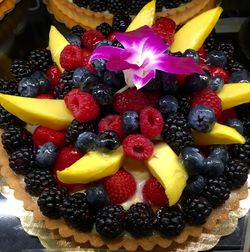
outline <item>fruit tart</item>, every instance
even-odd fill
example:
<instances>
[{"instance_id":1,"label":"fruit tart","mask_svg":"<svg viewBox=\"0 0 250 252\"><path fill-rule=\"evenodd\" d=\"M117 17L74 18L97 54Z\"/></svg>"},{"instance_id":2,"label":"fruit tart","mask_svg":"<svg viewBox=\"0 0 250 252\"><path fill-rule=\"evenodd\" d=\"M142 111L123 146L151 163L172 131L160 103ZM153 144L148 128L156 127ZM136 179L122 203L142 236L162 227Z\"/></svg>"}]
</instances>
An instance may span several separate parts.
<instances>
[{"instance_id":1,"label":"fruit tart","mask_svg":"<svg viewBox=\"0 0 250 252\"><path fill-rule=\"evenodd\" d=\"M197 237L205 230L214 229L216 225L227 218L230 210L237 209L240 199L247 197L247 182L250 152L249 118L250 98L249 72L235 60L234 47L229 43L217 43L212 31L222 11L220 7L207 11L188 22L176 32L174 20L166 18L154 19L154 9L145 21L144 8L126 28L126 32L113 32L98 28L87 31L79 26L74 26L65 37L52 25L49 36L49 49L35 49L24 59L15 60L11 68L13 79L0 81L0 124L2 128L1 172L19 200L23 200L25 209L33 211L35 219L44 221L47 228L58 234L62 238L74 239L78 246L104 247L116 250L121 248L132 251L140 247L151 251L156 245L165 248L175 243L183 244L191 237Z\"/></svg>"},{"instance_id":2,"label":"fruit tart","mask_svg":"<svg viewBox=\"0 0 250 252\"><path fill-rule=\"evenodd\" d=\"M122 22L129 22L129 20L122 20L126 14L133 18L146 3L150 2L150 0L72 0L44 0L50 12L55 15L56 19L66 24L70 28L75 25L79 24L83 27L88 27L94 30L99 25L103 23L111 24L114 19L116 24ZM202 0L204 1L196 0L156 0L156 17L167 17L173 19L177 25L182 24L193 17L215 6L215 0ZM113 27L116 31L116 26Z\"/></svg>"},{"instance_id":3,"label":"fruit tart","mask_svg":"<svg viewBox=\"0 0 250 252\"><path fill-rule=\"evenodd\" d=\"M0 0L0 21L3 17L4 19L5 14L9 13L11 11L15 8L16 4L20 2L22 0Z\"/></svg>"}]
</instances>

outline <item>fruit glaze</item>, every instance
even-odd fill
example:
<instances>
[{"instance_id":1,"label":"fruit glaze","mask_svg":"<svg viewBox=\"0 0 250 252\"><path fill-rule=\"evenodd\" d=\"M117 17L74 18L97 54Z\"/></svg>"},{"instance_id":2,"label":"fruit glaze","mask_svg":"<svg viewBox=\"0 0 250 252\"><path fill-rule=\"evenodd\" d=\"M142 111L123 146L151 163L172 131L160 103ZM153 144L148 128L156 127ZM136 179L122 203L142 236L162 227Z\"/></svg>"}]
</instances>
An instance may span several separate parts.
<instances>
[{"instance_id":1,"label":"fruit glaze","mask_svg":"<svg viewBox=\"0 0 250 252\"><path fill-rule=\"evenodd\" d=\"M11 66L13 80L0 80L0 124L3 129L2 143L9 160L9 166L20 178L26 190L37 203L43 215L52 219L62 219L71 227L82 232L93 232L108 240L118 239L125 234L138 238L152 236L157 233L167 238L179 235L187 225L199 226L205 223L214 209L222 206L230 196L230 191L242 187L247 180L250 154L250 105L250 74L234 57L234 46L229 43L216 43L213 29L222 11L220 6L208 11L191 20L176 31L175 23L171 19L163 18L154 21L155 1L150 1L129 25L127 19L114 29L107 24L102 24L95 29L87 31L79 26L73 27L65 38L53 25L50 30L49 49L36 49L31 51L27 59L16 59Z\"/></svg>"}]
</instances>

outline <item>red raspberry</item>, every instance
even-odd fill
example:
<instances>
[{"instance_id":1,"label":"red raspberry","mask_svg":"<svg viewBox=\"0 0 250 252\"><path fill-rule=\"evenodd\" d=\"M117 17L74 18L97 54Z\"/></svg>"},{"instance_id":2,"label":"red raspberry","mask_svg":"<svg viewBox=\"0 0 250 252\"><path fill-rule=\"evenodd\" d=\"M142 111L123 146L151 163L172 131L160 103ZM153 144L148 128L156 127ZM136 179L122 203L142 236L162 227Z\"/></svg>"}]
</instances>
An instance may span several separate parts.
<instances>
[{"instance_id":1,"label":"red raspberry","mask_svg":"<svg viewBox=\"0 0 250 252\"><path fill-rule=\"evenodd\" d=\"M86 188L86 185L82 184L65 184L58 180L56 171L61 171L70 166L82 157L82 153L75 148L70 146L67 147L64 147L64 148L60 150L57 156L53 169L53 174L58 184L58 185L62 186L66 188L70 191L73 192L81 190Z\"/></svg>"},{"instance_id":2,"label":"red raspberry","mask_svg":"<svg viewBox=\"0 0 250 252\"><path fill-rule=\"evenodd\" d=\"M123 169L119 169L114 175L107 177L103 179L103 183L110 200L111 204L118 204L122 203L126 201L132 196L133 196L136 190L136 183L134 177L129 173Z\"/></svg>"},{"instance_id":3,"label":"red raspberry","mask_svg":"<svg viewBox=\"0 0 250 252\"><path fill-rule=\"evenodd\" d=\"M151 157L153 153L154 147L153 143L147 138L144 136L140 134L131 134L124 139L123 144L123 149L126 155L136 160L147 160Z\"/></svg>"},{"instance_id":4,"label":"red raspberry","mask_svg":"<svg viewBox=\"0 0 250 252\"><path fill-rule=\"evenodd\" d=\"M40 94L36 96L36 98L43 99L54 99L53 95L51 94Z\"/></svg>"},{"instance_id":5,"label":"red raspberry","mask_svg":"<svg viewBox=\"0 0 250 252\"><path fill-rule=\"evenodd\" d=\"M237 118L237 114L234 108L232 108L222 111L222 113L219 119L218 120L219 123L224 124L225 124L227 120L233 118Z\"/></svg>"},{"instance_id":6,"label":"red raspberry","mask_svg":"<svg viewBox=\"0 0 250 252\"><path fill-rule=\"evenodd\" d=\"M197 93L194 98L192 102L192 107L194 107L197 105L205 105L209 107L214 110L216 118L220 118L220 117L222 110L221 100L215 92L209 89L203 89L203 90Z\"/></svg>"},{"instance_id":7,"label":"red raspberry","mask_svg":"<svg viewBox=\"0 0 250 252\"><path fill-rule=\"evenodd\" d=\"M67 71L73 70L77 68L82 66L83 58L82 49L79 47L75 45L67 45L63 50L61 53L60 58L60 63L63 68Z\"/></svg>"},{"instance_id":8,"label":"red raspberry","mask_svg":"<svg viewBox=\"0 0 250 252\"><path fill-rule=\"evenodd\" d=\"M229 78L229 74L222 68L218 67L210 67L210 75L212 76L216 76L221 77L224 81L224 83L228 83Z\"/></svg>"},{"instance_id":9,"label":"red raspberry","mask_svg":"<svg viewBox=\"0 0 250 252\"><path fill-rule=\"evenodd\" d=\"M108 40L112 42L115 42L116 40L116 33L118 32L113 32L108 35Z\"/></svg>"},{"instance_id":10,"label":"red raspberry","mask_svg":"<svg viewBox=\"0 0 250 252\"><path fill-rule=\"evenodd\" d=\"M92 55L93 51L89 49L85 48L83 48L82 51L82 66L88 70L93 73L96 73L96 69L93 66L90 61L90 56Z\"/></svg>"},{"instance_id":11,"label":"red raspberry","mask_svg":"<svg viewBox=\"0 0 250 252\"><path fill-rule=\"evenodd\" d=\"M205 62L205 58L206 54L207 54L205 49L203 45L198 51L199 55L199 63L202 64Z\"/></svg>"},{"instance_id":12,"label":"red raspberry","mask_svg":"<svg viewBox=\"0 0 250 252\"><path fill-rule=\"evenodd\" d=\"M47 74L47 76L50 81L51 86L52 90L53 90L57 83L59 76L60 78L61 73L60 68L59 70L58 66L51 66L48 70L46 74Z\"/></svg>"},{"instance_id":13,"label":"red raspberry","mask_svg":"<svg viewBox=\"0 0 250 252\"><path fill-rule=\"evenodd\" d=\"M143 109L140 114L140 127L142 134L148 138L151 138L156 136L160 134L163 128L163 118L161 114L157 109L151 107L147 107Z\"/></svg>"},{"instance_id":14,"label":"red raspberry","mask_svg":"<svg viewBox=\"0 0 250 252\"><path fill-rule=\"evenodd\" d=\"M48 142L51 142L55 144L59 148L64 146L65 144L65 139L64 141L65 136L65 132L61 131L57 131L52 129L40 126L35 129L35 130L32 137L33 137L34 146L37 147L44 144Z\"/></svg>"},{"instance_id":15,"label":"red raspberry","mask_svg":"<svg viewBox=\"0 0 250 252\"><path fill-rule=\"evenodd\" d=\"M67 107L72 113L75 118L78 122L85 122L90 121L96 119L100 112L99 107L97 103L92 95L86 92L83 92L79 89L72 89L64 98L64 100Z\"/></svg>"},{"instance_id":16,"label":"red raspberry","mask_svg":"<svg viewBox=\"0 0 250 252\"><path fill-rule=\"evenodd\" d=\"M200 63L199 65L202 69L203 70L209 72L210 72L210 70L209 66L203 63Z\"/></svg>"},{"instance_id":17,"label":"red raspberry","mask_svg":"<svg viewBox=\"0 0 250 252\"><path fill-rule=\"evenodd\" d=\"M101 32L94 30L89 30L85 32L82 37L82 42L86 48L93 49L95 49L96 45L100 42L105 39L105 37Z\"/></svg>"},{"instance_id":18,"label":"red raspberry","mask_svg":"<svg viewBox=\"0 0 250 252\"><path fill-rule=\"evenodd\" d=\"M113 99L113 107L115 111L121 114L127 111L132 110L130 111L135 111L139 113L143 108L147 106L147 98L143 93L142 91L138 90L136 88L130 89L129 89L121 93L116 93Z\"/></svg>"},{"instance_id":19,"label":"red raspberry","mask_svg":"<svg viewBox=\"0 0 250 252\"><path fill-rule=\"evenodd\" d=\"M166 41L168 45L171 45L173 43L174 39L175 31L176 27L176 23L171 19L165 17L159 19L153 24L152 28L155 33L161 37Z\"/></svg>"},{"instance_id":20,"label":"red raspberry","mask_svg":"<svg viewBox=\"0 0 250 252\"><path fill-rule=\"evenodd\" d=\"M125 133L122 126L122 119L120 115L109 115L101 119L98 125L98 127L99 131L112 130L116 132L120 137L122 140L125 134Z\"/></svg>"},{"instance_id":21,"label":"red raspberry","mask_svg":"<svg viewBox=\"0 0 250 252\"><path fill-rule=\"evenodd\" d=\"M159 91L151 91L145 90L142 92L146 95L147 99L147 106L156 107L160 97L161 97L161 95Z\"/></svg>"},{"instance_id":22,"label":"red raspberry","mask_svg":"<svg viewBox=\"0 0 250 252\"><path fill-rule=\"evenodd\" d=\"M148 179L145 184L142 191L145 202L146 201L156 206L168 206L168 199L166 195L165 190L161 184L153 177L152 177Z\"/></svg>"},{"instance_id":23,"label":"red raspberry","mask_svg":"<svg viewBox=\"0 0 250 252\"><path fill-rule=\"evenodd\" d=\"M176 75L176 78L180 86L184 85L185 82L188 75L187 75L181 74L183 75Z\"/></svg>"}]
</instances>

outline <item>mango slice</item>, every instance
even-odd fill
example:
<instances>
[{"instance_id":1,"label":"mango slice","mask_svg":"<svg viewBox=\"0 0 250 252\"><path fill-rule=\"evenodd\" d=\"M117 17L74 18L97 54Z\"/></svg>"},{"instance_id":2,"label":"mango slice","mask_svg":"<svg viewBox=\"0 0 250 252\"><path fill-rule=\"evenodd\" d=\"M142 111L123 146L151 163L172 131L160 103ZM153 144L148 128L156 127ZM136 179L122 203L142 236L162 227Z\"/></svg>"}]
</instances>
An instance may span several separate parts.
<instances>
[{"instance_id":1,"label":"mango slice","mask_svg":"<svg viewBox=\"0 0 250 252\"><path fill-rule=\"evenodd\" d=\"M67 108L63 100L42 99L22 97L3 94L0 94L0 103L2 107L12 114L16 116L27 123L34 125L38 125L46 127L57 130L62 130L66 128L70 123L73 119L73 116Z\"/></svg>"},{"instance_id":2,"label":"mango slice","mask_svg":"<svg viewBox=\"0 0 250 252\"><path fill-rule=\"evenodd\" d=\"M232 84L228 84L224 85L220 92L218 94L222 102L222 109L225 110L242 104L250 102L250 83L234 83Z\"/></svg>"},{"instance_id":3,"label":"mango slice","mask_svg":"<svg viewBox=\"0 0 250 252\"><path fill-rule=\"evenodd\" d=\"M215 26L222 12L222 8L221 7L217 7L203 13L192 19L182 26L182 28L175 34L174 41L171 46L171 50L172 52L176 52L180 51L183 52L187 49L199 50L203 44L205 40L211 32Z\"/></svg>"},{"instance_id":4,"label":"mango slice","mask_svg":"<svg viewBox=\"0 0 250 252\"><path fill-rule=\"evenodd\" d=\"M118 171L122 164L125 156L122 147L119 147L118 149L108 153L96 152L93 151L89 152L71 166L61 171L57 171L57 176L60 181L64 183L69 184L83 183L83 184L99 180L105 177L112 175Z\"/></svg>"},{"instance_id":5,"label":"mango slice","mask_svg":"<svg viewBox=\"0 0 250 252\"><path fill-rule=\"evenodd\" d=\"M246 140L245 139L238 131L231 127L230 127L217 123L216 122L213 128L210 132L206 133L202 133L197 131L193 131L192 134L196 144L199 145L205 145L224 144L244 144Z\"/></svg>"},{"instance_id":6,"label":"mango slice","mask_svg":"<svg viewBox=\"0 0 250 252\"><path fill-rule=\"evenodd\" d=\"M69 43L63 35L53 26L51 26L49 34L49 49L51 52L52 58L61 71L62 73L64 69L61 67L60 60L60 55L65 46L69 45Z\"/></svg>"},{"instance_id":7,"label":"mango slice","mask_svg":"<svg viewBox=\"0 0 250 252\"><path fill-rule=\"evenodd\" d=\"M137 29L145 25L151 27L154 21L156 5L156 0L152 0L152 1L146 4L135 17L127 29L126 32L129 32Z\"/></svg>"},{"instance_id":8,"label":"mango slice","mask_svg":"<svg viewBox=\"0 0 250 252\"><path fill-rule=\"evenodd\" d=\"M146 163L151 173L161 184L164 188L169 202L169 207L177 203L185 187L188 176L185 170L178 157L174 152L167 144L162 142L163 143L156 144L154 148L154 154Z\"/></svg>"}]
</instances>

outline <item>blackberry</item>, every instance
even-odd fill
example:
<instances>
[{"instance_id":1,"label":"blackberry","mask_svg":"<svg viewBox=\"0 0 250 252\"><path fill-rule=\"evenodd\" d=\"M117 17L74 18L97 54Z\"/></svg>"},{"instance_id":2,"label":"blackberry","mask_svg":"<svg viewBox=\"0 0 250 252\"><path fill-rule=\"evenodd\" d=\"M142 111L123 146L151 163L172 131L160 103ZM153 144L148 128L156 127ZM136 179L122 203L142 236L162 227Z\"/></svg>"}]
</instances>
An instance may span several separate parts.
<instances>
[{"instance_id":1,"label":"blackberry","mask_svg":"<svg viewBox=\"0 0 250 252\"><path fill-rule=\"evenodd\" d=\"M18 84L16 80L14 79L8 80L0 79L0 93L12 95L19 95L18 88Z\"/></svg>"},{"instance_id":2,"label":"blackberry","mask_svg":"<svg viewBox=\"0 0 250 252\"><path fill-rule=\"evenodd\" d=\"M4 149L8 152L6 153L10 153L14 151L23 146L30 146L32 142L32 137L31 133L26 130L27 129L21 128L13 125L9 125L4 131L2 135L2 141Z\"/></svg>"},{"instance_id":3,"label":"blackberry","mask_svg":"<svg viewBox=\"0 0 250 252\"><path fill-rule=\"evenodd\" d=\"M131 15L136 15L142 8L145 4L149 2L149 0L142 0L140 1L136 0L131 0L131 1L128 7L128 14Z\"/></svg>"},{"instance_id":4,"label":"blackberry","mask_svg":"<svg viewBox=\"0 0 250 252\"><path fill-rule=\"evenodd\" d=\"M226 70L230 71L232 73L238 71L244 70L245 68L245 66L244 66L239 62L236 60L232 59L227 62Z\"/></svg>"},{"instance_id":5,"label":"blackberry","mask_svg":"<svg viewBox=\"0 0 250 252\"><path fill-rule=\"evenodd\" d=\"M79 7L84 7L84 8L88 6L89 4L89 0L73 0L73 3Z\"/></svg>"},{"instance_id":6,"label":"blackberry","mask_svg":"<svg viewBox=\"0 0 250 252\"><path fill-rule=\"evenodd\" d=\"M113 30L112 28L108 23L104 22L102 23L96 27L96 30L101 32L103 35L107 37Z\"/></svg>"},{"instance_id":7,"label":"blackberry","mask_svg":"<svg viewBox=\"0 0 250 252\"><path fill-rule=\"evenodd\" d=\"M29 55L29 60L33 71L35 71L39 70L45 72L53 65L52 56L51 58L51 53L49 50L45 49L34 49L36 50L32 50Z\"/></svg>"},{"instance_id":8,"label":"blackberry","mask_svg":"<svg viewBox=\"0 0 250 252\"><path fill-rule=\"evenodd\" d=\"M63 199L63 201L60 210L61 215L64 219L66 223L79 230L85 232L89 231L93 228L94 217L86 198L86 194L84 193L76 193L74 194L69 196Z\"/></svg>"},{"instance_id":9,"label":"blackberry","mask_svg":"<svg viewBox=\"0 0 250 252\"><path fill-rule=\"evenodd\" d=\"M12 74L17 81L19 81L23 78L25 77L29 77L32 73L31 66L29 62L28 61L20 60L14 60L14 62L12 64L10 69Z\"/></svg>"},{"instance_id":10,"label":"blackberry","mask_svg":"<svg viewBox=\"0 0 250 252\"><path fill-rule=\"evenodd\" d=\"M207 181L206 186L202 194L202 196L203 196L209 201L213 208L215 208L221 205L229 198L230 192L225 180L222 176L214 178L209 178Z\"/></svg>"},{"instance_id":11,"label":"blackberry","mask_svg":"<svg viewBox=\"0 0 250 252\"><path fill-rule=\"evenodd\" d=\"M168 208L170 207L162 207L157 211L155 219L155 228L162 234L166 236L174 236L179 235L184 228L185 226L185 222L184 217L181 211L176 207Z\"/></svg>"},{"instance_id":12,"label":"blackberry","mask_svg":"<svg viewBox=\"0 0 250 252\"><path fill-rule=\"evenodd\" d=\"M37 202L41 212L43 213L43 215L53 219L57 219L61 217L60 212L60 208L64 198L65 198L66 194L66 191L63 189L56 187L49 187L51 188L46 188L44 189L39 197Z\"/></svg>"},{"instance_id":13,"label":"blackberry","mask_svg":"<svg viewBox=\"0 0 250 252\"><path fill-rule=\"evenodd\" d=\"M125 0L107 0L107 7L108 11L114 15L120 15L125 14L126 16L127 9L127 5Z\"/></svg>"},{"instance_id":14,"label":"blackberry","mask_svg":"<svg viewBox=\"0 0 250 252\"><path fill-rule=\"evenodd\" d=\"M75 143L77 139L80 134L87 131L90 132L96 133L97 131L97 127L95 123L96 122L91 122L81 123L77 121L74 119L71 123L67 129L66 133L65 138L66 143L70 144L74 144Z\"/></svg>"},{"instance_id":15,"label":"blackberry","mask_svg":"<svg viewBox=\"0 0 250 252\"><path fill-rule=\"evenodd\" d=\"M175 98L177 98L179 106L179 112L183 113L186 117L190 111L191 108L192 98L189 94L181 93Z\"/></svg>"},{"instance_id":16,"label":"blackberry","mask_svg":"<svg viewBox=\"0 0 250 252\"><path fill-rule=\"evenodd\" d=\"M156 3L156 10L157 12L161 12L163 8L165 0L157 0Z\"/></svg>"},{"instance_id":17,"label":"blackberry","mask_svg":"<svg viewBox=\"0 0 250 252\"><path fill-rule=\"evenodd\" d=\"M207 53L208 52L213 51L215 47L215 39L214 32L212 31L205 41L204 43L204 47Z\"/></svg>"},{"instance_id":18,"label":"blackberry","mask_svg":"<svg viewBox=\"0 0 250 252\"><path fill-rule=\"evenodd\" d=\"M225 167L224 175L226 179L226 182L229 188L232 189L240 188L247 180L248 176L248 170L249 166L243 161L240 159L233 159L231 158Z\"/></svg>"},{"instance_id":19,"label":"blackberry","mask_svg":"<svg viewBox=\"0 0 250 252\"><path fill-rule=\"evenodd\" d=\"M34 170L27 174L24 179L26 186L25 188L28 193L33 196L39 196L45 188L51 187L55 185L55 182L52 174L51 171L46 170L34 169Z\"/></svg>"},{"instance_id":20,"label":"blackberry","mask_svg":"<svg viewBox=\"0 0 250 252\"><path fill-rule=\"evenodd\" d=\"M118 31L125 32L127 28L131 22L131 18L130 16L122 15L115 15L113 18L112 28L114 31Z\"/></svg>"},{"instance_id":21,"label":"blackberry","mask_svg":"<svg viewBox=\"0 0 250 252\"><path fill-rule=\"evenodd\" d=\"M13 152L9 157L9 165L12 170L16 173L18 174L25 175L32 171L34 169L35 165L35 156L34 149L31 147L23 147Z\"/></svg>"},{"instance_id":22,"label":"blackberry","mask_svg":"<svg viewBox=\"0 0 250 252\"><path fill-rule=\"evenodd\" d=\"M1 106L0 107L0 128L2 128L4 129L10 126L11 125L19 126L21 127L25 125L25 122L24 122L15 116L10 113Z\"/></svg>"},{"instance_id":23,"label":"blackberry","mask_svg":"<svg viewBox=\"0 0 250 252\"><path fill-rule=\"evenodd\" d=\"M101 12L106 10L107 8L107 1L105 0L91 0L89 4L90 11L91 10L97 12Z\"/></svg>"},{"instance_id":24,"label":"blackberry","mask_svg":"<svg viewBox=\"0 0 250 252\"><path fill-rule=\"evenodd\" d=\"M186 222L192 225L200 225L205 223L208 217L211 213L212 211L212 207L208 201L204 198L201 197L197 198L193 198L187 197L181 201L181 208L183 212Z\"/></svg>"},{"instance_id":25,"label":"blackberry","mask_svg":"<svg viewBox=\"0 0 250 252\"><path fill-rule=\"evenodd\" d=\"M179 154L181 150L185 147L189 146L193 146L194 144L191 132L191 128L189 127L188 122L184 115L180 113L174 113L176 114L171 114L167 116L164 119L164 127L161 135L162 135L163 140L168 143L171 148L178 154Z\"/></svg>"},{"instance_id":26,"label":"blackberry","mask_svg":"<svg viewBox=\"0 0 250 252\"><path fill-rule=\"evenodd\" d=\"M221 51L223 51L227 58L227 62L228 61L233 59L234 51L234 47L231 43L227 43L221 42L223 43L219 43L216 47L216 50Z\"/></svg>"},{"instance_id":27,"label":"blackberry","mask_svg":"<svg viewBox=\"0 0 250 252\"><path fill-rule=\"evenodd\" d=\"M146 236L151 234L153 229L153 225L154 215L152 210L150 206L144 203L136 203L131 206L127 212L126 224L126 228L133 236L140 237Z\"/></svg>"},{"instance_id":28,"label":"blackberry","mask_svg":"<svg viewBox=\"0 0 250 252\"><path fill-rule=\"evenodd\" d=\"M97 232L102 236L105 238L107 238L111 239L121 235L124 230L125 224L125 212L122 206L120 205L109 205L111 206L106 206L97 212L96 220L96 224L95 224Z\"/></svg>"},{"instance_id":29,"label":"blackberry","mask_svg":"<svg viewBox=\"0 0 250 252\"><path fill-rule=\"evenodd\" d=\"M82 37L86 30L87 29L82 28L80 25L76 25L74 26L70 29L70 33L74 34L80 37Z\"/></svg>"},{"instance_id":30,"label":"blackberry","mask_svg":"<svg viewBox=\"0 0 250 252\"><path fill-rule=\"evenodd\" d=\"M72 80L73 76L73 71L68 71L70 72L64 71L59 78L55 87L54 92L54 97L58 99L63 99L66 94L72 90L75 86Z\"/></svg>"},{"instance_id":31,"label":"blackberry","mask_svg":"<svg viewBox=\"0 0 250 252\"><path fill-rule=\"evenodd\" d=\"M181 1L177 0L178 1L174 0L166 0L164 4L164 7L167 9L177 8L181 3Z\"/></svg>"}]
</instances>

